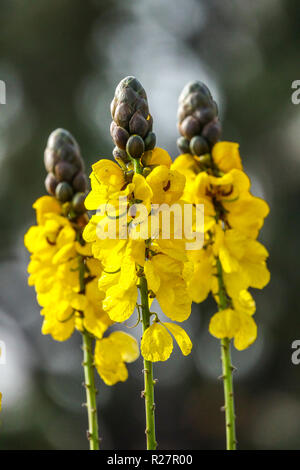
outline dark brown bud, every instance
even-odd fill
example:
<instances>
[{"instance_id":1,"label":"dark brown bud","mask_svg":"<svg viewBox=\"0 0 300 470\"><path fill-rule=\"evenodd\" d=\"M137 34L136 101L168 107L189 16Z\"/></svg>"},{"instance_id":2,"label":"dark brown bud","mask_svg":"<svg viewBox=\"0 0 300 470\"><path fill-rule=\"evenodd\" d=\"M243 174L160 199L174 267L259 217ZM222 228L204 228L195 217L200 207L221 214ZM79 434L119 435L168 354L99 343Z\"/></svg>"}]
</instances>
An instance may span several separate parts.
<instances>
[{"instance_id":1,"label":"dark brown bud","mask_svg":"<svg viewBox=\"0 0 300 470\"><path fill-rule=\"evenodd\" d=\"M119 162L120 160L124 163L128 163L130 162L130 158L128 156L125 150L122 150L117 147L116 146L113 150L113 155L116 161Z\"/></svg>"},{"instance_id":2,"label":"dark brown bud","mask_svg":"<svg viewBox=\"0 0 300 470\"><path fill-rule=\"evenodd\" d=\"M154 149L156 144L156 134L153 132L149 132L146 137L144 141L145 145L145 149L146 151Z\"/></svg>"},{"instance_id":3,"label":"dark brown bud","mask_svg":"<svg viewBox=\"0 0 300 470\"><path fill-rule=\"evenodd\" d=\"M67 144L72 145L70 146L78 147L78 145L71 133L64 129L60 128L58 128L51 133L48 139L47 146L49 148L54 150L58 150L59 149Z\"/></svg>"},{"instance_id":4,"label":"dark brown bud","mask_svg":"<svg viewBox=\"0 0 300 470\"><path fill-rule=\"evenodd\" d=\"M191 139L194 135L198 135L201 131L201 127L197 119L192 116L188 116L179 126L181 134L185 137L189 139Z\"/></svg>"},{"instance_id":5,"label":"dark brown bud","mask_svg":"<svg viewBox=\"0 0 300 470\"><path fill-rule=\"evenodd\" d=\"M131 135L127 142L126 149L126 150L130 157L136 159L141 157L145 150L145 147L143 139L140 136L136 135Z\"/></svg>"},{"instance_id":6,"label":"dark brown bud","mask_svg":"<svg viewBox=\"0 0 300 470\"><path fill-rule=\"evenodd\" d=\"M128 129L129 127L129 122L132 116L132 111L130 107L127 103L119 103L115 111L114 118L114 119L118 126Z\"/></svg>"},{"instance_id":7,"label":"dark brown bud","mask_svg":"<svg viewBox=\"0 0 300 470\"><path fill-rule=\"evenodd\" d=\"M183 89L179 97L179 102L183 102L190 94L195 93L205 96L211 99L212 99L211 93L210 92L207 86L203 83L199 81L195 81L193 82L189 82Z\"/></svg>"},{"instance_id":8,"label":"dark brown bud","mask_svg":"<svg viewBox=\"0 0 300 470\"><path fill-rule=\"evenodd\" d=\"M190 150L193 155L195 155L199 156L207 153L208 151L209 153L209 147L207 142L203 137L199 136L195 136L191 139L190 144Z\"/></svg>"},{"instance_id":9,"label":"dark brown bud","mask_svg":"<svg viewBox=\"0 0 300 470\"><path fill-rule=\"evenodd\" d=\"M139 81L134 77L132 76L128 76L121 80L121 81L118 85L115 92L115 96L118 100L119 101L123 100L124 96L124 90L130 89L140 96L145 99L147 99L146 93L143 87Z\"/></svg>"},{"instance_id":10,"label":"dark brown bud","mask_svg":"<svg viewBox=\"0 0 300 470\"><path fill-rule=\"evenodd\" d=\"M129 123L129 130L131 134L136 134L142 137L143 138L146 134L148 130L148 123L146 119L142 116L140 112L136 111L138 112L135 112L131 119Z\"/></svg>"},{"instance_id":11,"label":"dark brown bud","mask_svg":"<svg viewBox=\"0 0 300 470\"><path fill-rule=\"evenodd\" d=\"M219 121L218 120L214 120L209 123L203 128L202 135L211 145L213 145L220 139L221 133L221 125Z\"/></svg>"},{"instance_id":12,"label":"dark brown bud","mask_svg":"<svg viewBox=\"0 0 300 470\"><path fill-rule=\"evenodd\" d=\"M189 148L190 141L184 137L183 138L182 136L177 139L177 145L179 149L182 153L190 153L190 146Z\"/></svg>"},{"instance_id":13,"label":"dark brown bud","mask_svg":"<svg viewBox=\"0 0 300 470\"><path fill-rule=\"evenodd\" d=\"M52 149L46 148L44 154L44 161L45 167L48 172L54 172L54 167L58 160L58 155Z\"/></svg>"},{"instance_id":14,"label":"dark brown bud","mask_svg":"<svg viewBox=\"0 0 300 470\"><path fill-rule=\"evenodd\" d=\"M211 121L217 116L216 111L214 107L209 107L205 108L201 108L196 110L193 114L193 115L198 121L201 127L202 127Z\"/></svg>"},{"instance_id":15,"label":"dark brown bud","mask_svg":"<svg viewBox=\"0 0 300 470\"><path fill-rule=\"evenodd\" d=\"M86 176L83 172L79 171L75 176L72 182L72 185L74 192L85 192L87 189L87 180Z\"/></svg>"},{"instance_id":16,"label":"dark brown bud","mask_svg":"<svg viewBox=\"0 0 300 470\"><path fill-rule=\"evenodd\" d=\"M129 133L122 127L115 125L113 128L112 133L112 137L116 146L123 150L126 148L126 144L129 137Z\"/></svg>"},{"instance_id":17,"label":"dark brown bud","mask_svg":"<svg viewBox=\"0 0 300 470\"><path fill-rule=\"evenodd\" d=\"M55 177L53 173L48 173L45 180L45 185L47 192L51 195L55 196L55 192L58 182Z\"/></svg>"},{"instance_id":18,"label":"dark brown bud","mask_svg":"<svg viewBox=\"0 0 300 470\"><path fill-rule=\"evenodd\" d=\"M86 197L85 193L79 192L74 195L72 201L72 206L74 210L77 214L82 214L87 211L86 210L84 202Z\"/></svg>"},{"instance_id":19,"label":"dark brown bud","mask_svg":"<svg viewBox=\"0 0 300 470\"><path fill-rule=\"evenodd\" d=\"M55 165L55 174L56 178L59 182L64 181L70 182L73 178L76 172L77 172L77 168L73 165L72 164L65 161L61 161Z\"/></svg>"},{"instance_id":20,"label":"dark brown bud","mask_svg":"<svg viewBox=\"0 0 300 470\"><path fill-rule=\"evenodd\" d=\"M58 200L63 203L71 200L73 193L72 187L71 187L69 183L65 182L59 182L56 188L55 194Z\"/></svg>"},{"instance_id":21,"label":"dark brown bud","mask_svg":"<svg viewBox=\"0 0 300 470\"><path fill-rule=\"evenodd\" d=\"M117 102L116 98L114 98L111 103L110 108L111 114L111 116L114 120L114 116L117 105Z\"/></svg>"}]
</instances>

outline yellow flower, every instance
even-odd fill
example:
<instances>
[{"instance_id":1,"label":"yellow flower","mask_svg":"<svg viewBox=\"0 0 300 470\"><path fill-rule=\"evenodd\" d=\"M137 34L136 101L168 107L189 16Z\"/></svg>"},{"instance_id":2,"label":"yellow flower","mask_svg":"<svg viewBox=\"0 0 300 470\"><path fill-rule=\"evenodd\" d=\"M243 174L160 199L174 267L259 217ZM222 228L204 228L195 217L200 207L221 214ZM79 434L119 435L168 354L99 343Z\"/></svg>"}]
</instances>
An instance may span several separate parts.
<instances>
[{"instance_id":1,"label":"yellow flower","mask_svg":"<svg viewBox=\"0 0 300 470\"><path fill-rule=\"evenodd\" d=\"M255 340L257 336L257 327L252 317L246 313L230 309L225 309L215 314L210 321L209 330L212 335L220 339L225 338L234 338L234 344L237 350L241 350L245 349L251 345Z\"/></svg>"},{"instance_id":2,"label":"yellow flower","mask_svg":"<svg viewBox=\"0 0 300 470\"><path fill-rule=\"evenodd\" d=\"M160 285L156 288L152 285L148 287L155 294L164 313L172 320L183 321L191 314L191 299L188 293L185 265L187 261L185 250L185 241L176 239L175 234L174 213L170 218L170 239L165 240L161 238L165 214L159 213L156 230L151 232L154 223L154 216L151 204L177 204L182 208L181 198L186 178L176 171L170 170L171 160L167 153L161 149L155 149L145 153L142 159L142 165L151 167L152 171L146 178L140 174L134 174L131 182L126 182L122 176L123 172L115 163L102 161L93 166L92 183L92 190L86 201L87 208L97 210L100 204L114 204L121 197L126 195L127 205L119 213L117 217L113 217L112 213L95 213L84 230L83 237L88 243L92 243L92 252L94 257L100 260L103 266L103 272L99 280L98 287L105 292L103 308L113 321L120 322L127 320L132 314L136 305L138 295L139 277L136 273L144 268L147 277L152 269ZM112 219L118 226L113 238L102 236ZM138 212L139 203L146 207L146 214L141 218ZM126 236L122 238L120 226L126 229ZM131 212L133 204L137 206L137 212ZM109 178L109 172L113 173L113 178Z\"/></svg>"},{"instance_id":3,"label":"yellow flower","mask_svg":"<svg viewBox=\"0 0 300 470\"><path fill-rule=\"evenodd\" d=\"M216 241L214 251L219 257L223 270L224 281L228 292L231 297L235 297L240 291L247 289L251 287L262 289L267 285L270 279L270 274L266 265L266 260L268 253L265 247L257 241L245 236L237 230L230 230L224 231L217 226Z\"/></svg>"},{"instance_id":4,"label":"yellow flower","mask_svg":"<svg viewBox=\"0 0 300 470\"><path fill-rule=\"evenodd\" d=\"M28 283L35 286L38 301L42 308L41 314L44 318L42 333L51 335L56 341L64 341L71 336L75 328L80 329L85 328L100 339L105 331L113 322L102 308L102 301L105 293L99 291L97 284L97 278L102 274L102 267L99 260L90 259L91 251L91 245L82 245L76 239L76 231L68 219L60 215L61 211L60 206L54 197L47 196L38 199L34 205L37 215L38 225L30 228L24 238L25 245L31 253L31 258L28 268L29 275ZM84 262L84 273L85 293L80 292L79 273L79 262Z\"/></svg>"},{"instance_id":5,"label":"yellow flower","mask_svg":"<svg viewBox=\"0 0 300 470\"><path fill-rule=\"evenodd\" d=\"M212 149L212 157L214 162L220 170L226 173L232 169L236 169L243 170L242 165L241 158L239 152L239 145L238 143L222 141L215 144Z\"/></svg>"},{"instance_id":6,"label":"yellow flower","mask_svg":"<svg viewBox=\"0 0 300 470\"><path fill-rule=\"evenodd\" d=\"M141 352L144 358L152 362L165 361L170 357L173 349L173 340L171 334L172 334L181 350L183 355L187 355L191 352L192 344L190 339L185 331L178 325L169 322L159 323L155 322L148 328L144 332L141 343Z\"/></svg>"},{"instance_id":7,"label":"yellow flower","mask_svg":"<svg viewBox=\"0 0 300 470\"><path fill-rule=\"evenodd\" d=\"M144 166L148 166L152 167L153 166L164 165L168 167L169 168L171 167L172 161L168 153L168 152L163 149L157 147L152 150L148 151L147 151L143 154L142 158L142 162Z\"/></svg>"},{"instance_id":8,"label":"yellow flower","mask_svg":"<svg viewBox=\"0 0 300 470\"><path fill-rule=\"evenodd\" d=\"M135 361L139 356L139 349L136 340L128 334L121 331L115 331L106 338L101 339L96 342L94 361L98 372L104 382L108 385L113 385L120 381L124 382L128 377L128 372L125 363L129 363Z\"/></svg>"},{"instance_id":9,"label":"yellow flower","mask_svg":"<svg viewBox=\"0 0 300 470\"><path fill-rule=\"evenodd\" d=\"M185 176L176 171L170 170L167 166L161 165L153 169L153 170L146 179L151 188L153 193L152 202L154 204L161 204L165 203L170 205L179 200L183 193L185 185Z\"/></svg>"},{"instance_id":10,"label":"yellow flower","mask_svg":"<svg viewBox=\"0 0 300 470\"><path fill-rule=\"evenodd\" d=\"M163 254L158 254L145 262L144 268L145 274L148 284L148 288L156 294L157 300L166 316L172 320L181 322L187 319L191 312L191 299L188 291L186 279L184 279L184 263L168 256Z\"/></svg>"}]
</instances>

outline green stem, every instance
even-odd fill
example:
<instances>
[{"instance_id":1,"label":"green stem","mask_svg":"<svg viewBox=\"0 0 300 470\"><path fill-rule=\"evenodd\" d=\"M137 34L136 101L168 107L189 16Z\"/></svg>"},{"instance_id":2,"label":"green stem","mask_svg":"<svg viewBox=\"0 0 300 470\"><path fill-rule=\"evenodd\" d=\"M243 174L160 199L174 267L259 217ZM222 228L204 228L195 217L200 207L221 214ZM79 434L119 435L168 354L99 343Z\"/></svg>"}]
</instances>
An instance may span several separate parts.
<instances>
[{"instance_id":1,"label":"green stem","mask_svg":"<svg viewBox=\"0 0 300 470\"><path fill-rule=\"evenodd\" d=\"M87 435L90 445L90 450L99 450L98 420L97 415L96 395L97 391L95 387L94 374L94 368L92 348L92 344L93 340L91 335L85 330L82 333L83 346L82 344L83 354L83 363L82 363L84 370L84 384L86 391L86 404L88 415L88 428ZM84 294L85 290L84 277L85 268L83 258L79 257L79 271L80 293Z\"/></svg>"},{"instance_id":2,"label":"green stem","mask_svg":"<svg viewBox=\"0 0 300 470\"><path fill-rule=\"evenodd\" d=\"M147 450L156 450L157 444L155 434L155 414L154 391L153 368L151 361L144 360L144 380L145 388L143 393L145 400L146 422L146 430ZM140 285L139 285L141 296L142 311L142 315L143 333L150 325L150 314L148 300L148 290L146 278L143 275L140 279Z\"/></svg>"},{"instance_id":3,"label":"green stem","mask_svg":"<svg viewBox=\"0 0 300 470\"><path fill-rule=\"evenodd\" d=\"M224 385L225 412L226 424L226 446L227 450L236 450L236 441L235 420L234 403L233 380L232 376L233 368L231 361L230 346L231 346L229 338L222 338L221 343L222 374ZM222 267L219 259L217 259L217 273L219 288L219 310L225 310L228 306L228 300L224 283Z\"/></svg>"},{"instance_id":4,"label":"green stem","mask_svg":"<svg viewBox=\"0 0 300 470\"><path fill-rule=\"evenodd\" d=\"M94 379L94 371L92 349L92 338L87 331L82 332L83 344L83 350L84 358L83 363L85 380L84 384L86 389L86 403L88 414L88 422L89 426L87 434L90 445L90 450L99 450L98 422L97 415L96 395L96 391Z\"/></svg>"}]
</instances>

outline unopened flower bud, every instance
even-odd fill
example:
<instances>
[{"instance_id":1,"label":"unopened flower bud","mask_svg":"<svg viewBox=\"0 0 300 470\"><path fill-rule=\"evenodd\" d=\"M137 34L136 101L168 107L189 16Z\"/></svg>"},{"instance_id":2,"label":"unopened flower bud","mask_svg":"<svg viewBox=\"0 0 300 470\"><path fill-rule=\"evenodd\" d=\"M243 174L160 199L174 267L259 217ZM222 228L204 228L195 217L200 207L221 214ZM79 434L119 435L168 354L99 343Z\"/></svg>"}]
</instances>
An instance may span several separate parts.
<instances>
[{"instance_id":1,"label":"unopened flower bud","mask_svg":"<svg viewBox=\"0 0 300 470\"><path fill-rule=\"evenodd\" d=\"M193 115L198 121L201 127L201 128L211 121L217 116L216 111L216 109L212 106L210 107L200 108L196 110L193 114Z\"/></svg>"},{"instance_id":2,"label":"unopened flower bud","mask_svg":"<svg viewBox=\"0 0 300 470\"><path fill-rule=\"evenodd\" d=\"M112 126L112 130L111 134L115 144L118 147L121 149L125 150L127 141L129 137L129 133L122 127L116 125Z\"/></svg>"},{"instance_id":3,"label":"unopened flower bud","mask_svg":"<svg viewBox=\"0 0 300 470\"><path fill-rule=\"evenodd\" d=\"M59 161L55 166L55 174L56 178L59 182L64 181L71 182L77 170L75 166L65 161Z\"/></svg>"},{"instance_id":4,"label":"unopened flower bud","mask_svg":"<svg viewBox=\"0 0 300 470\"><path fill-rule=\"evenodd\" d=\"M72 182L72 185L74 192L85 192L87 189L87 180L86 175L82 172L78 172L75 176Z\"/></svg>"},{"instance_id":5,"label":"unopened flower bud","mask_svg":"<svg viewBox=\"0 0 300 470\"><path fill-rule=\"evenodd\" d=\"M132 114L132 110L128 104L123 102L123 103L118 104L118 105L115 111L114 118L114 119L118 126L128 129L129 127L129 122L131 118Z\"/></svg>"},{"instance_id":6,"label":"unopened flower bud","mask_svg":"<svg viewBox=\"0 0 300 470\"><path fill-rule=\"evenodd\" d=\"M186 153L190 153L190 146L189 148L190 141L184 137L183 138L182 136L177 139L177 145L179 149L183 154Z\"/></svg>"},{"instance_id":7,"label":"unopened flower bud","mask_svg":"<svg viewBox=\"0 0 300 470\"><path fill-rule=\"evenodd\" d=\"M201 130L201 126L199 124L198 120L192 116L189 116L183 120L179 127L180 129L181 134L188 139L191 139L194 135L198 135L199 134Z\"/></svg>"},{"instance_id":8,"label":"unopened flower bud","mask_svg":"<svg viewBox=\"0 0 300 470\"><path fill-rule=\"evenodd\" d=\"M116 161L119 162L120 162L120 160L125 164L130 162L130 159L125 150L122 150L116 146L113 150L113 155Z\"/></svg>"},{"instance_id":9,"label":"unopened flower bud","mask_svg":"<svg viewBox=\"0 0 300 470\"><path fill-rule=\"evenodd\" d=\"M137 111L138 112L135 112L131 119L129 123L129 130L131 134L136 134L142 137L143 138L146 134L148 130L148 123L146 119L142 116L142 114Z\"/></svg>"},{"instance_id":10,"label":"unopened flower bud","mask_svg":"<svg viewBox=\"0 0 300 470\"><path fill-rule=\"evenodd\" d=\"M54 167L57 162L59 157L55 152L53 149L47 148L46 147L44 154L44 161L45 167L48 172L54 172Z\"/></svg>"},{"instance_id":11,"label":"unopened flower bud","mask_svg":"<svg viewBox=\"0 0 300 470\"><path fill-rule=\"evenodd\" d=\"M141 157L145 150L145 147L143 139L140 136L136 135L131 135L127 142L126 149L126 150L129 156L136 159Z\"/></svg>"},{"instance_id":12,"label":"unopened flower bud","mask_svg":"<svg viewBox=\"0 0 300 470\"><path fill-rule=\"evenodd\" d=\"M203 129L202 133L203 137L208 140L211 145L213 145L220 139L221 133L221 125L219 121L218 120L214 120L207 124Z\"/></svg>"},{"instance_id":13,"label":"unopened flower bud","mask_svg":"<svg viewBox=\"0 0 300 470\"><path fill-rule=\"evenodd\" d=\"M207 141L201 136L195 136L191 139L190 144L190 150L193 155L195 155L199 156L205 154L209 151L209 147Z\"/></svg>"},{"instance_id":14,"label":"unopened flower bud","mask_svg":"<svg viewBox=\"0 0 300 470\"><path fill-rule=\"evenodd\" d=\"M54 196L55 194L55 192L58 182L55 177L53 173L48 173L45 180L45 185L46 189L49 194Z\"/></svg>"},{"instance_id":15,"label":"unopened flower bud","mask_svg":"<svg viewBox=\"0 0 300 470\"><path fill-rule=\"evenodd\" d=\"M71 187L69 183L65 182L59 182L57 186L55 192L55 194L58 200L63 203L71 200L73 193L72 187Z\"/></svg>"},{"instance_id":16,"label":"unopened flower bud","mask_svg":"<svg viewBox=\"0 0 300 470\"><path fill-rule=\"evenodd\" d=\"M156 134L153 132L149 132L145 138L144 142L145 144L145 149L146 151L154 149L156 144Z\"/></svg>"},{"instance_id":17,"label":"unopened flower bud","mask_svg":"<svg viewBox=\"0 0 300 470\"><path fill-rule=\"evenodd\" d=\"M77 214L81 214L87 211L86 210L84 203L86 195L82 192L81 192L74 194L72 201L72 206L74 210Z\"/></svg>"}]
</instances>

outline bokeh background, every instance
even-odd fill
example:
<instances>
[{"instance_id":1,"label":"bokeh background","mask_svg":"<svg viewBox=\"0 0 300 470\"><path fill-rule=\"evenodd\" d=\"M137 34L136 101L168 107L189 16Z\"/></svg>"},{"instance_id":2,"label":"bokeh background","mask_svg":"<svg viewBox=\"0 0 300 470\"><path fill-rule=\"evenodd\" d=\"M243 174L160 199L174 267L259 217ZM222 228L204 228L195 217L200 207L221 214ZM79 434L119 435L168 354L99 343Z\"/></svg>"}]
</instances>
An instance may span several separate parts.
<instances>
[{"instance_id":1,"label":"bokeh background","mask_svg":"<svg viewBox=\"0 0 300 470\"><path fill-rule=\"evenodd\" d=\"M300 449L300 368L291 363L292 341L300 338L299 299L299 233L300 107L291 103L291 82L299 78L300 10L298 0L255 0L248 2L233 0L134 0L125 2L120 0L55 0L26 3L21 0L0 0L0 77L7 85L7 104L0 107L0 339L6 343L6 365L0 365L0 390L3 394L3 407L0 417L0 449L85 449L87 422L82 383L80 335L75 333L68 342L58 343L40 334L41 320L33 289L27 286L26 266L29 258L23 245L23 234L34 221L32 202L44 192L43 151L49 134L54 128L65 127L73 133L81 145L87 168L101 156L111 156L113 146L109 134L110 115L109 106L117 83L126 75L136 75L147 91L159 145L175 157L177 97L186 81L200 79L208 85L219 104L225 139L239 142L245 168L252 179L254 194L266 198L272 209L259 238L270 250L271 283L263 292L255 292L259 333L256 343L244 352L233 351L233 361L237 368L235 383L238 437L240 449ZM217 378L221 372L219 342L208 334L209 317L215 312L214 301L208 300L199 306L195 305L186 327L195 345L192 354L184 359L177 349L168 362L155 365L157 416L157 438L161 449L224 449L224 417L220 410L223 400L222 384ZM140 397L142 386L142 363L140 359L129 367L130 379L109 389L97 377L100 431L103 449L144 449L144 404Z\"/></svg>"}]
</instances>

